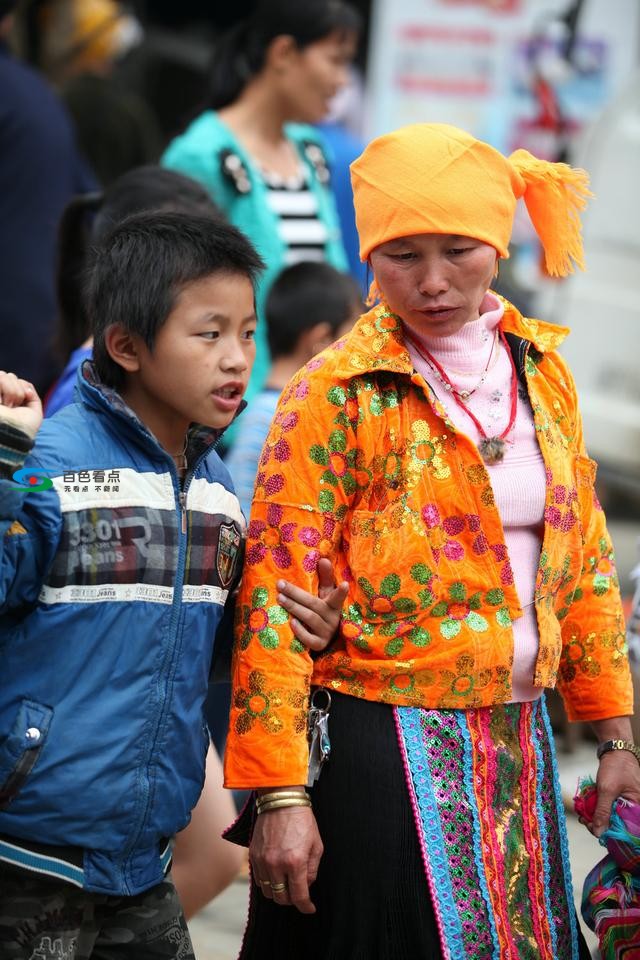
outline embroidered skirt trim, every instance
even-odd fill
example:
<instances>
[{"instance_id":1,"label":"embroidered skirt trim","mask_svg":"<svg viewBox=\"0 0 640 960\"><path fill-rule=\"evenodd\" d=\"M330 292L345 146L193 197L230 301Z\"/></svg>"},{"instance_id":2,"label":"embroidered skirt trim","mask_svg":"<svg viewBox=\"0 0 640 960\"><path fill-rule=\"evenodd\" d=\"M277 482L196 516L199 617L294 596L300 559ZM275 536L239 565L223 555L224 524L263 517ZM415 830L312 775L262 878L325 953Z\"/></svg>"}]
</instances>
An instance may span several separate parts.
<instances>
[{"instance_id":1,"label":"embroidered skirt trim","mask_svg":"<svg viewBox=\"0 0 640 960\"><path fill-rule=\"evenodd\" d=\"M437 919L443 956L451 960L578 960L579 951L564 812L560 793L552 732L544 698L531 703L501 705L465 711L443 711L406 707L394 708L396 726L427 879Z\"/></svg>"}]
</instances>

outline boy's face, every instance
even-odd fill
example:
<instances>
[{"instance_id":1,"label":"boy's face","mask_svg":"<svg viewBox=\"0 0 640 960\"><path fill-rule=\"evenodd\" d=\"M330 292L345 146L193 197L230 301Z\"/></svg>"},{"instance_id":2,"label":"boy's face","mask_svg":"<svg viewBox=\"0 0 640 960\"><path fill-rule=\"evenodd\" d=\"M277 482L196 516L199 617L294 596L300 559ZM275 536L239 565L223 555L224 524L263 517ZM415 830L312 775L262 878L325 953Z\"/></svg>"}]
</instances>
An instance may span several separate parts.
<instances>
[{"instance_id":1,"label":"boy's face","mask_svg":"<svg viewBox=\"0 0 640 960\"><path fill-rule=\"evenodd\" d=\"M234 417L246 388L255 356L255 335L256 322L253 285L245 275L218 273L184 285L178 295L173 310L158 333L152 352L142 343L139 347L139 364L134 391L146 410L143 417L153 429L153 422L161 421L165 429L158 434L186 429L192 421L215 428L225 428Z\"/></svg>"}]
</instances>

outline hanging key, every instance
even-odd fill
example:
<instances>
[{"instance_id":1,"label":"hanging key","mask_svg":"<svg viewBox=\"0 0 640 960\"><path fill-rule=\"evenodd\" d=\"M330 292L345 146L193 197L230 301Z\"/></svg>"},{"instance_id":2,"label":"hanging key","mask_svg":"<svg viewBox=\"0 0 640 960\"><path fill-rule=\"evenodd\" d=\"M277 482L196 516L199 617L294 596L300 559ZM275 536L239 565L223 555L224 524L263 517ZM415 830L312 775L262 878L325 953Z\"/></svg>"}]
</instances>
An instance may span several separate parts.
<instances>
[{"instance_id":1,"label":"hanging key","mask_svg":"<svg viewBox=\"0 0 640 960\"><path fill-rule=\"evenodd\" d=\"M329 757L331 748L328 730L329 712L331 704L330 692L323 688L318 688L313 693L311 698L308 721L309 760L307 786L312 786L319 777L323 765Z\"/></svg>"}]
</instances>

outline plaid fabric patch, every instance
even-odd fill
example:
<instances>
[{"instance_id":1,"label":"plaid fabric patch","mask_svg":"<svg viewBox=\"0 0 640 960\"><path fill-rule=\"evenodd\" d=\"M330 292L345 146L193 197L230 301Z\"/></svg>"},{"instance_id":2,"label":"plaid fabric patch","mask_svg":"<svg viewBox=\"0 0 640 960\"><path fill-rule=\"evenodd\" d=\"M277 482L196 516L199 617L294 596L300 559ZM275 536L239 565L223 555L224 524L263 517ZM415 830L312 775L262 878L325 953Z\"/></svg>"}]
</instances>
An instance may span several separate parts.
<instances>
[{"instance_id":1,"label":"plaid fabric patch","mask_svg":"<svg viewBox=\"0 0 640 960\"><path fill-rule=\"evenodd\" d=\"M69 585L126 584L141 583L169 587L173 585L178 561L178 524L175 512L137 506L134 507L96 508L65 513L59 546L45 585L55 589Z\"/></svg>"},{"instance_id":2,"label":"plaid fabric patch","mask_svg":"<svg viewBox=\"0 0 640 960\"><path fill-rule=\"evenodd\" d=\"M228 590L233 582L239 578L241 566L243 537L240 525L225 515L210 516L193 510L189 515L188 532L188 559L185 575L185 584L194 586L205 584L217 586L224 590Z\"/></svg>"},{"instance_id":3,"label":"plaid fabric patch","mask_svg":"<svg viewBox=\"0 0 640 960\"><path fill-rule=\"evenodd\" d=\"M95 508L65 513L58 550L44 586L55 590L70 586L89 586L105 584L142 584L170 588L174 585L178 563L179 541L178 515L174 511L137 507ZM213 515L198 510L187 513L187 550L184 583L190 586L214 586L226 591L239 574L242 537L240 525L223 514Z\"/></svg>"}]
</instances>

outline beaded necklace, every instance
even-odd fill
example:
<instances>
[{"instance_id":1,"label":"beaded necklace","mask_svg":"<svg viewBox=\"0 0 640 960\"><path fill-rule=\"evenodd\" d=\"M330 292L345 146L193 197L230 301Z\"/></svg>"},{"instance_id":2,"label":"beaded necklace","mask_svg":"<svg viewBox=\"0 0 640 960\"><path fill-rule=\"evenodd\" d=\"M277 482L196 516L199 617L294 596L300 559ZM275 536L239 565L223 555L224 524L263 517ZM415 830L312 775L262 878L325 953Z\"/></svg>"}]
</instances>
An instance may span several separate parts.
<instances>
[{"instance_id":1,"label":"beaded necklace","mask_svg":"<svg viewBox=\"0 0 640 960\"><path fill-rule=\"evenodd\" d=\"M499 330L499 336L504 346L510 361L511 369L510 398L510 416L506 427L499 436L489 437L477 417L467 406L465 401L482 384L478 383L472 391L461 391L457 390L441 365L433 356L417 339L410 330L405 327L405 335L410 341L418 353L432 368L444 386L446 391L452 394L454 400L473 422L482 438L478 445L479 452L484 462L488 464L494 464L503 461L505 450L505 439L514 426L517 412L517 373L514 361L503 332ZM482 383L488 371L488 367L486 368Z\"/></svg>"},{"instance_id":2,"label":"beaded necklace","mask_svg":"<svg viewBox=\"0 0 640 960\"><path fill-rule=\"evenodd\" d=\"M493 341L487 362L479 380L473 388L460 390L456 388L448 377L443 378L441 365L435 363L422 356L429 364L447 392L451 392L456 397L466 403L469 398L482 386L494 364L492 360L498 339L498 330L496 329L494 335ZM466 372L451 370L451 372L463 375L468 375ZM416 343L411 335L412 340L419 351L419 344ZM495 359L497 361L498 355L496 352Z\"/></svg>"}]
</instances>

